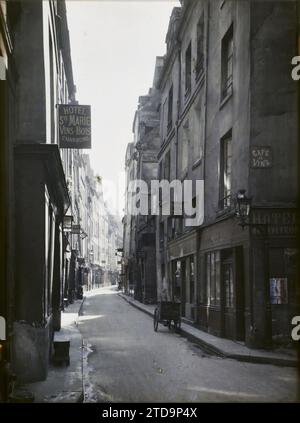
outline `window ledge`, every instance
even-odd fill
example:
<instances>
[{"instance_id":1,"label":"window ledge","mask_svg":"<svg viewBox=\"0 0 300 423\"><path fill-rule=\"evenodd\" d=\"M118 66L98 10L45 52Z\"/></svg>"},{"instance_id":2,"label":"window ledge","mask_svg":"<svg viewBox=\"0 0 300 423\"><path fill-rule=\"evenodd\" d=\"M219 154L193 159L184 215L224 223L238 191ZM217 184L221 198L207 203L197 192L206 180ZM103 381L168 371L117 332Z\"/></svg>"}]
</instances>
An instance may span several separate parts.
<instances>
[{"instance_id":1,"label":"window ledge","mask_svg":"<svg viewBox=\"0 0 300 423\"><path fill-rule=\"evenodd\" d=\"M233 95L233 90L231 90L231 92L225 96L225 97L221 99L220 104L220 110L224 107Z\"/></svg>"}]
</instances>

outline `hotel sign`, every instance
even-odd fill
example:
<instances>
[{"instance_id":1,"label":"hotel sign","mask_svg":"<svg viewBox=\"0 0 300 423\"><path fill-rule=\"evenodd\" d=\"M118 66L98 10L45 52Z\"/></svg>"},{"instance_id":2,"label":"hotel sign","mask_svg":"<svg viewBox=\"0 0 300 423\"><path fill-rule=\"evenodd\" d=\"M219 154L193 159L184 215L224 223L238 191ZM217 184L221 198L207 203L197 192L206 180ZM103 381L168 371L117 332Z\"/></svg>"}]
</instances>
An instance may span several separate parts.
<instances>
[{"instance_id":1,"label":"hotel sign","mask_svg":"<svg viewBox=\"0 0 300 423\"><path fill-rule=\"evenodd\" d=\"M60 148L85 149L91 149L91 107L88 105L62 105L58 105L58 114L59 136L59 144Z\"/></svg>"}]
</instances>

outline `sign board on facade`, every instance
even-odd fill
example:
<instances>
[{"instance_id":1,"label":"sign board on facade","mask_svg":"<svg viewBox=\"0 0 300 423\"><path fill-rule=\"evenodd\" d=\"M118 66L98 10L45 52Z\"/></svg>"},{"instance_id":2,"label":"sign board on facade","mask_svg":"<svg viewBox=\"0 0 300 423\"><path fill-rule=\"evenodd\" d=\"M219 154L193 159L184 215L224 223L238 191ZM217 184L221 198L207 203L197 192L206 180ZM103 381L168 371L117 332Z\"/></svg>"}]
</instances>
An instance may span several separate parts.
<instances>
[{"instance_id":1,"label":"sign board on facade","mask_svg":"<svg viewBox=\"0 0 300 423\"><path fill-rule=\"evenodd\" d=\"M261 169L270 168L272 165L272 151L271 147L261 146L252 146L251 148L250 163L251 168L257 168Z\"/></svg>"},{"instance_id":2,"label":"sign board on facade","mask_svg":"<svg viewBox=\"0 0 300 423\"><path fill-rule=\"evenodd\" d=\"M6 68L5 61L4 57L0 56L0 80L5 80L6 78Z\"/></svg>"},{"instance_id":3,"label":"sign board on facade","mask_svg":"<svg viewBox=\"0 0 300 423\"><path fill-rule=\"evenodd\" d=\"M58 113L59 135L59 144L60 148L91 149L91 107L88 105L62 105L58 105Z\"/></svg>"},{"instance_id":4,"label":"sign board on facade","mask_svg":"<svg viewBox=\"0 0 300 423\"><path fill-rule=\"evenodd\" d=\"M5 341L6 339L6 322L4 317L0 316L0 340L1 340Z\"/></svg>"},{"instance_id":5,"label":"sign board on facade","mask_svg":"<svg viewBox=\"0 0 300 423\"><path fill-rule=\"evenodd\" d=\"M253 209L252 212L253 234L254 233L260 234L259 230L254 225L267 225L268 235L295 235L297 228L297 219L296 210L277 210L273 209L273 211L265 210L259 210Z\"/></svg>"}]
</instances>

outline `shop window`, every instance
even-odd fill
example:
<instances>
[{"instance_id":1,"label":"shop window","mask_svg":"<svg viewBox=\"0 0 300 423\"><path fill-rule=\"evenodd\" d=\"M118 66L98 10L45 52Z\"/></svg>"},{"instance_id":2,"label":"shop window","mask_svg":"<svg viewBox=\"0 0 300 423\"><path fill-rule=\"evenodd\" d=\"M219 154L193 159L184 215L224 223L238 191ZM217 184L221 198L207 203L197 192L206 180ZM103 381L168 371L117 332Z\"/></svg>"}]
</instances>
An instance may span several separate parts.
<instances>
[{"instance_id":1,"label":"shop window","mask_svg":"<svg viewBox=\"0 0 300 423\"><path fill-rule=\"evenodd\" d=\"M286 278L270 278L269 282L270 284L270 304L288 304L288 285L287 283L288 279Z\"/></svg>"},{"instance_id":2,"label":"shop window","mask_svg":"<svg viewBox=\"0 0 300 423\"><path fill-rule=\"evenodd\" d=\"M233 274L232 263L225 263L227 264L223 264L223 273L225 292L225 306L228 308L232 308L234 304L233 289Z\"/></svg>"},{"instance_id":3,"label":"shop window","mask_svg":"<svg viewBox=\"0 0 300 423\"><path fill-rule=\"evenodd\" d=\"M181 276L182 278L181 271L181 261L178 260L174 262L173 261L175 269L174 270L174 282L175 280L174 289L174 298L181 300L181 283L182 281Z\"/></svg>"},{"instance_id":4,"label":"shop window","mask_svg":"<svg viewBox=\"0 0 300 423\"><path fill-rule=\"evenodd\" d=\"M208 305L216 306L220 306L220 251L212 252L206 255L206 277L207 297L207 301Z\"/></svg>"},{"instance_id":5,"label":"shop window","mask_svg":"<svg viewBox=\"0 0 300 423\"><path fill-rule=\"evenodd\" d=\"M295 261L297 254L297 250L293 249L274 248L270 248L269 253L269 302L274 305L287 304L297 297L296 286L297 286L296 269Z\"/></svg>"}]
</instances>

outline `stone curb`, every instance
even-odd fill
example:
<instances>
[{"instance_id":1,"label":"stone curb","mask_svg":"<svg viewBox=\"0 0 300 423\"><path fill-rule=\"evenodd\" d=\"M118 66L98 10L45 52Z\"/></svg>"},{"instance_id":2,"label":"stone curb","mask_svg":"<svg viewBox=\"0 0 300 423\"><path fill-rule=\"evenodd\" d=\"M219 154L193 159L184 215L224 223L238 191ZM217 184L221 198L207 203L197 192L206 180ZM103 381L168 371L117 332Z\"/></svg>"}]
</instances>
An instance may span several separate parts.
<instances>
[{"instance_id":1,"label":"stone curb","mask_svg":"<svg viewBox=\"0 0 300 423\"><path fill-rule=\"evenodd\" d=\"M205 350L218 356L225 358L234 359L238 361L245 362L261 364L267 364L280 366L293 367L297 367L297 359L282 358L250 355L246 355L231 353L229 353L219 348L188 332L188 331L181 327L180 334L202 347ZM153 317L153 312L144 308L132 300L122 293L118 293L119 296L129 303L129 304L150 316Z\"/></svg>"}]
</instances>

